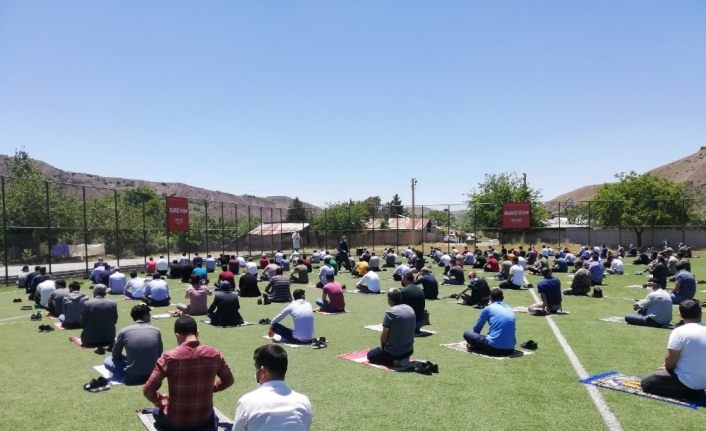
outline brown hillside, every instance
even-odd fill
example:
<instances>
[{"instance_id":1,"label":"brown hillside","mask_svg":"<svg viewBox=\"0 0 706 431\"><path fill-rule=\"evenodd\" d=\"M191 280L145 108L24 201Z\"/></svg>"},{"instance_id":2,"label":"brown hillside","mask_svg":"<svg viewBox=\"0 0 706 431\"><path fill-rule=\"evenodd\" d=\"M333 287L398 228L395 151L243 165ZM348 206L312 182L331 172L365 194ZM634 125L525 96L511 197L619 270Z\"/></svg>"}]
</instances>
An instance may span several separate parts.
<instances>
[{"instance_id":1,"label":"brown hillside","mask_svg":"<svg viewBox=\"0 0 706 431\"><path fill-rule=\"evenodd\" d=\"M656 168L647 172L655 175L669 179L676 182L685 182L687 186L687 191L696 196L706 197L706 147L701 147L697 152L681 159ZM564 202L568 199L572 199L577 202L590 200L596 193L598 185L588 185L556 197L549 202L554 201Z\"/></svg>"},{"instance_id":2,"label":"brown hillside","mask_svg":"<svg viewBox=\"0 0 706 431\"><path fill-rule=\"evenodd\" d=\"M97 175L64 171L42 161L33 159L41 171L52 181L74 184L78 186L87 186L86 192L90 197L107 193L99 188L105 188L123 190L138 187L145 187L154 189L159 196L180 196L201 201L233 203L238 204L238 216L247 216L247 206L250 205L254 216L259 216L259 207L266 208L265 220L269 220L269 208L274 208L273 217L274 221L279 221L279 208L286 216L286 210L294 198L284 196L278 196L258 197L250 195L238 195L196 187L181 183L169 183L110 177L104 177ZM5 162L10 156L0 155L0 175L6 175L6 167ZM306 207L319 208L303 202ZM81 188L76 187L78 194Z\"/></svg>"}]
</instances>

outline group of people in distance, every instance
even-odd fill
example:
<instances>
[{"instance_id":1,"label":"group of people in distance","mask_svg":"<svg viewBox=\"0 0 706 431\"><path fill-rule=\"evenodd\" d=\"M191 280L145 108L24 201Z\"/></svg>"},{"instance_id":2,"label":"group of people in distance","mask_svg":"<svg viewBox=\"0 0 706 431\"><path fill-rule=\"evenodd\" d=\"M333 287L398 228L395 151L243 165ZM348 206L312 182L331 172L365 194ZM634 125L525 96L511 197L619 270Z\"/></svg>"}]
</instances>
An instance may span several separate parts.
<instances>
[{"instance_id":1,"label":"group of people in distance","mask_svg":"<svg viewBox=\"0 0 706 431\"><path fill-rule=\"evenodd\" d=\"M540 316L562 312L562 295L588 295L592 288L600 288L606 276L623 274L624 249L615 255L605 247L583 247L574 255L567 247L556 251L549 247L502 250L453 250L449 253L433 248L427 257L410 246L397 256L392 249L386 249L381 258L366 250L353 261L344 238L335 257L327 252L313 252L311 259L295 250L289 258L279 251L271 258L264 254L258 265L251 259L228 255L201 260L198 254L188 263L181 258L179 272L191 266L185 298L189 303L176 305L182 314L173 327L179 346L164 353L161 332L151 324L151 307L169 305L172 299L164 276L170 276L172 269L161 256L157 261L150 258L145 269L149 277L143 280L132 271L129 279L100 259L89 276L94 283L91 300L81 293L79 282L54 281L41 266L32 273L26 267L18 282L36 302L58 318L66 328L82 328L81 339L84 347L109 347L111 354L104 362L105 367L128 384L144 384L144 396L155 404L153 412L157 425L165 429L215 429L212 394L233 385L233 375L219 350L199 343L195 316L206 315L214 326L235 326L245 323L240 313L240 296L258 297L261 304L277 303L286 304L269 322L268 335L286 343L305 344L316 343L314 312L337 313L346 311L345 286L335 280L340 268L345 267L358 279L355 288L362 293L381 293L379 271L395 268L392 276L401 286L389 289L386 296L388 306L383 315L379 346L368 351L369 362L387 366L405 366L413 353L415 338L430 321L425 301L439 298L439 283L426 263L440 265L446 284L465 286L455 297L459 303L482 309L473 327L462 333L468 350L494 356L512 355L517 344L515 311L504 301L504 290L530 288L526 274L541 275L536 287L541 301L528 307L528 313ZM703 398L706 387L706 328L701 321L701 306L694 298L696 284L688 258L682 250L675 254L668 246L644 263L652 276L644 286L649 289L647 296L633 305L636 313L624 317L628 324L663 327L672 321L672 304L679 304L681 320L671 333L664 365L641 381L644 392L688 400ZM259 347L253 354L259 388L238 400L234 429L256 429L276 423L294 423L293 429L310 429L312 407L307 397L290 390L284 382L287 366L286 352L276 344ZM117 304L106 297L112 294L143 301L130 310L134 323L116 333ZM316 287L322 290L315 309L306 299L305 289L292 289L292 284L307 284L314 264L320 265ZM571 288L563 291L555 272L574 273ZM490 273L499 286L492 288L480 272ZM211 289L208 276L220 265L221 269ZM169 395L158 392L165 377L169 383ZM198 373L189 364L189 358L199 360ZM675 282L671 293L666 290L669 281ZM268 283L261 293L258 280ZM292 327L285 326L286 318L292 318ZM466 265L473 267L466 275ZM208 296L214 297L209 307Z\"/></svg>"}]
</instances>

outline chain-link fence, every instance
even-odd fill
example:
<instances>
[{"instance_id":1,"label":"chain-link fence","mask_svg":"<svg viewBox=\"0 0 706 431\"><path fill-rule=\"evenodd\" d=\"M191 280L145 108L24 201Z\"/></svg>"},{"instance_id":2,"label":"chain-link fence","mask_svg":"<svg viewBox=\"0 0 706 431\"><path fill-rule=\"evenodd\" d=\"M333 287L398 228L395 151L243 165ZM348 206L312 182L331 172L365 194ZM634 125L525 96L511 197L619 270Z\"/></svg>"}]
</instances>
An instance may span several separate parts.
<instances>
[{"instance_id":1,"label":"chain-link fence","mask_svg":"<svg viewBox=\"0 0 706 431\"><path fill-rule=\"evenodd\" d=\"M149 257L163 256L171 260L183 254L191 258L196 254L256 256L263 253L272 254L279 250L288 253L296 248L307 254L317 250L335 252L344 237L354 253L365 248L380 254L386 248L400 249L411 245L424 250L432 245L447 248L492 244L606 244L612 247L631 244L642 246L684 242L699 248L706 246L706 225L702 211L706 202L693 200L550 202L532 207L534 227L524 230L501 230L502 203L471 203L435 205L417 205L414 209L400 205L366 205L363 201L332 204L325 208L262 206L247 198L240 202L219 202L189 198L189 229L184 232L169 232L166 228L166 201L151 189L139 188L114 189L2 177L1 201L2 205L2 260L6 281L18 274L23 265L46 265L50 272L86 272L97 257L108 257L120 266L141 267Z\"/></svg>"}]
</instances>

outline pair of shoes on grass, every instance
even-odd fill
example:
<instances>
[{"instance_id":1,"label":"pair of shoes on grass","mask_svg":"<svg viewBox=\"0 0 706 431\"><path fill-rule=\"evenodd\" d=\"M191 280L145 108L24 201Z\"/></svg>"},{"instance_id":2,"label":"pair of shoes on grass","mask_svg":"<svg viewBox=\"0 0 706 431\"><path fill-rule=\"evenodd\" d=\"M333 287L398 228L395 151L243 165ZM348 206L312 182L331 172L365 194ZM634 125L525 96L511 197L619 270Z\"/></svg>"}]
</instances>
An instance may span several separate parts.
<instances>
[{"instance_id":1,"label":"pair of shoes on grass","mask_svg":"<svg viewBox=\"0 0 706 431\"><path fill-rule=\"evenodd\" d=\"M42 315L40 311L39 311L30 316L30 320L35 321L41 321L42 319Z\"/></svg>"},{"instance_id":2,"label":"pair of shoes on grass","mask_svg":"<svg viewBox=\"0 0 706 431\"><path fill-rule=\"evenodd\" d=\"M326 348L327 346L327 341L325 337L321 337L318 339L314 339L311 344L312 348L317 349Z\"/></svg>"},{"instance_id":3,"label":"pair of shoes on grass","mask_svg":"<svg viewBox=\"0 0 706 431\"><path fill-rule=\"evenodd\" d=\"M108 380L103 377L96 378L98 379L93 379L88 383L83 386L84 390L93 393L105 391L110 389Z\"/></svg>"},{"instance_id":4,"label":"pair of shoes on grass","mask_svg":"<svg viewBox=\"0 0 706 431\"><path fill-rule=\"evenodd\" d=\"M261 325L267 325L271 324L271 320L266 318L262 319L260 319L258 323Z\"/></svg>"},{"instance_id":5,"label":"pair of shoes on grass","mask_svg":"<svg viewBox=\"0 0 706 431\"><path fill-rule=\"evenodd\" d=\"M33 309L33 307L29 305L25 305L27 306L22 306L21 309L23 311L28 311Z\"/></svg>"},{"instance_id":6,"label":"pair of shoes on grass","mask_svg":"<svg viewBox=\"0 0 706 431\"><path fill-rule=\"evenodd\" d=\"M39 332L51 332L55 330L53 326L49 325L39 325L38 330L39 328Z\"/></svg>"},{"instance_id":7,"label":"pair of shoes on grass","mask_svg":"<svg viewBox=\"0 0 706 431\"><path fill-rule=\"evenodd\" d=\"M22 301L22 299L20 298L14 298L13 301L13 303L21 303Z\"/></svg>"},{"instance_id":8,"label":"pair of shoes on grass","mask_svg":"<svg viewBox=\"0 0 706 431\"><path fill-rule=\"evenodd\" d=\"M438 373L439 369L438 364L435 364L429 361L424 362L417 362L414 367L414 371L418 373L426 375L430 375Z\"/></svg>"}]
</instances>

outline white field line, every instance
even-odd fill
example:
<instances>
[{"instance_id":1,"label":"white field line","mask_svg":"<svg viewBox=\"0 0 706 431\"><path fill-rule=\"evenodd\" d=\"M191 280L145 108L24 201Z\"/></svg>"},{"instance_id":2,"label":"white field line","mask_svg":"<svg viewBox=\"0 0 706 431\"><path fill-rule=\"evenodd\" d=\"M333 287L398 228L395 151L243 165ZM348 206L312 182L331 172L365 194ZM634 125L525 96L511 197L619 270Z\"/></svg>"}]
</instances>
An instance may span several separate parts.
<instances>
[{"instance_id":1,"label":"white field line","mask_svg":"<svg viewBox=\"0 0 706 431\"><path fill-rule=\"evenodd\" d=\"M617 418L607 405L597 387L593 385L583 385L586 389L591 397L593 402L609 430L614 431L622 431L622 427ZM560 344L571 364L578 375L582 379L588 377L588 374L573 350L550 315L546 315L546 319L555 336ZM536 303L542 302L533 289L529 290Z\"/></svg>"},{"instance_id":2,"label":"white field line","mask_svg":"<svg viewBox=\"0 0 706 431\"><path fill-rule=\"evenodd\" d=\"M24 315L22 316L7 318L0 319L0 322L4 322L6 321L18 319L25 318L29 317L29 315Z\"/></svg>"}]
</instances>

